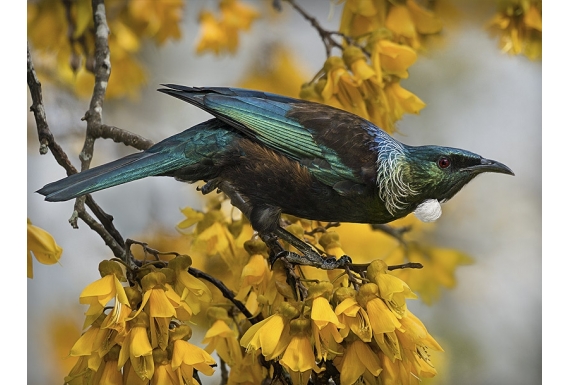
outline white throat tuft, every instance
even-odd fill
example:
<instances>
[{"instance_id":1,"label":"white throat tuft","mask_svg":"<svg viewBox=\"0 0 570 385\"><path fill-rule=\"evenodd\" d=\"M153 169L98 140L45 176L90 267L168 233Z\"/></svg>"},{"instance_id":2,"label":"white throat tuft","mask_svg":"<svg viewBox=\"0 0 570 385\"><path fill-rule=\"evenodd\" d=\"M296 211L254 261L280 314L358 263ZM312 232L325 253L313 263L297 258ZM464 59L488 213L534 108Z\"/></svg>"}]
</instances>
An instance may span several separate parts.
<instances>
[{"instance_id":1,"label":"white throat tuft","mask_svg":"<svg viewBox=\"0 0 570 385\"><path fill-rule=\"evenodd\" d=\"M437 199L427 199L418 206L414 212L414 214L420 221L425 222L433 222L439 218L442 214L441 205Z\"/></svg>"}]
</instances>

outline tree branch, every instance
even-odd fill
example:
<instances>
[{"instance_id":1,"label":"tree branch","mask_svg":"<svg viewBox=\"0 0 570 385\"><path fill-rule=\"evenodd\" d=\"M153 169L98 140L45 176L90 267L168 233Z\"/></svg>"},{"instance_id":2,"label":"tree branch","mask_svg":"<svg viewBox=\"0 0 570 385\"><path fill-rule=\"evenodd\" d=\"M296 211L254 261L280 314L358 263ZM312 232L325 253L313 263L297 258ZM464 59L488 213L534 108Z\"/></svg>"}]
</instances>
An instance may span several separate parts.
<instances>
[{"instance_id":1,"label":"tree branch","mask_svg":"<svg viewBox=\"0 0 570 385\"><path fill-rule=\"evenodd\" d=\"M192 275L197 278L201 278L213 284L222 294L226 298L231 301L246 318L253 324L254 324L262 320L258 317L254 317L245 306L243 303L235 299L235 297L231 290L221 281L195 268L189 267L188 272Z\"/></svg>"},{"instance_id":2,"label":"tree branch","mask_svg":"<svg viewBox=\"0 0 570 385\"><path fill-rule=\"evenodd\" d=\"M67 175L71 175L77 173L77 169L72 165L68 157L62 148L57 144L48 124L43 100L41 84L36 74L31 57L30 51L28 45L27 56L27 81L32 99L32 105L29 109L34 113L40 146L40 154L45 155L49 149L57 162L61 166L66 170ZM94 201L91 196L87 196L86 201L88 206L99 220L103 223L103 226L96 222L84 209L80 211L75 212L72 218L79 217L92 229L99 234L117 257L122 258L124 251L122 248L124 242L121 236L112 223L113 217L105 213Z\"/></svg>"}]
</instances>

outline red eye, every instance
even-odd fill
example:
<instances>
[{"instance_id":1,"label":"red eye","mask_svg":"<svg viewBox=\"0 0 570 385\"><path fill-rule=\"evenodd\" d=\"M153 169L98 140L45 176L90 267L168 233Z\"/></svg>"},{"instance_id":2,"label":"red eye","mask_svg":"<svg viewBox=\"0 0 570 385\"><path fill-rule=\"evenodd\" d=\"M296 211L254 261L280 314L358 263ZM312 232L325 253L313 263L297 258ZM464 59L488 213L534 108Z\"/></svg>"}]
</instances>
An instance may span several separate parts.
<instances>
[{"instance_id":1,"label":"red eye","mask_svg":"<svg viewBox=\"0 0 570 385\"><path fill-rule=\"evenodd\" d=\"M450 166L451 162L449 158L445 157L441 157L438 161L438 166L443 169L447 168Z\"/></svg>"}]
</instances>

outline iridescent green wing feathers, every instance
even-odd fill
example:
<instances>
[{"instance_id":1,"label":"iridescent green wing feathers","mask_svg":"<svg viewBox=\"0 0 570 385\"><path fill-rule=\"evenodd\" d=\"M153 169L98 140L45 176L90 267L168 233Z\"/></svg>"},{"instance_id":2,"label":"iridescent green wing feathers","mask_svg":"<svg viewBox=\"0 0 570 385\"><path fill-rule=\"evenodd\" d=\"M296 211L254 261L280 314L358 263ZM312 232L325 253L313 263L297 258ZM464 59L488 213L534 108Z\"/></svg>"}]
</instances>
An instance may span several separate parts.
<instances>
[{"instance_id":1,"label":"iridescent green wing feathers","mask_svg":"<svg viewBox=\"0 0 570 385\"><path fill-rule=\"evenodd\" d=\"M191 103L211 113L218 118L226 122L258 142L306 166L316 178L327 185L332 186L349 181L359 185L363 183L360 171L348 166L334 149L321 142L317 142L315 138L324 134L322 130L330 128L335 122L328 119L320 120L327 125L312 124L307 126L299 116L299 110L306 110L307 105L319 109L322 105L262 92L227 88L216 88L204 89L167 85L177 90L165 89L161 91ZM343 158L349 157L354 154L343 153Z\"/></svg>"}]
</instances>

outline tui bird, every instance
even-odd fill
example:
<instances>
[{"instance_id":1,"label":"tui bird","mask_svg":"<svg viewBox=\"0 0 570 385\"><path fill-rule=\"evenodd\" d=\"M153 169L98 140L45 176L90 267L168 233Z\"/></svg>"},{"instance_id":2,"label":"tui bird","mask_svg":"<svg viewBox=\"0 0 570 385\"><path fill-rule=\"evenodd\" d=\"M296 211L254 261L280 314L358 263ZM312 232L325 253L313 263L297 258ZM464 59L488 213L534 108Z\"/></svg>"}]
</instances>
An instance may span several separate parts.
<instances>
[{"instance_id":1,"label":"tui bird","mask_svg":"<svg viewBox=\"0 0 570 385\"><path fill-rule=\"evenodd\" d=\"M220 87L190 87L168 84L160 91L194 105L212 114L214 118L166 139L144 151L79 173L49 184L37 191L48 201L64 201L117 185L150 176L170 176L185 182L207 182L199 189L205 194L218 189L229 196L233 205L240 209L267 243L269 235L274 235L290 242L306 256L315 252L309 246L279 226L280 213L320 221L383 224L405 216L413 212L423 221L433 221L441 214L440 203L448 200L477 175L487 172L515 175L506 165L464 150L438 146L408 146L396 140L367 120L345 111L321 104L258 91Z\"/></svg>"}]
</instances>

